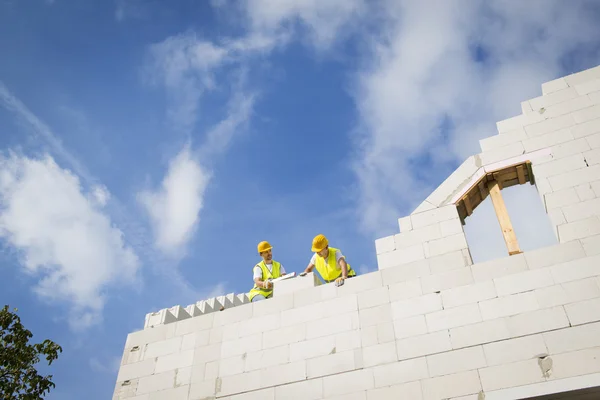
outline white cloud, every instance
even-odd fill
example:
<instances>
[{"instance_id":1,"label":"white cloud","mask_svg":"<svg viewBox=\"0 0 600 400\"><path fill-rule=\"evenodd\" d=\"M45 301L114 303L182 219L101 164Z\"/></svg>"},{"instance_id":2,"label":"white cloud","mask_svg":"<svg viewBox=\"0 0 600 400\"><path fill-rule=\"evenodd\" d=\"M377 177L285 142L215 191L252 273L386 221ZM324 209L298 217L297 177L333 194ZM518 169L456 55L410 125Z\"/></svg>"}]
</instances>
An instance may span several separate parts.
<instances>
[{"instance_id":1,"label":"white cloud","mask_svg":"<svg viewBox=\"0 0 600 400\"><path fill-rule=\"evenodd\" d=\"M597 22L582 7L559 2L522 2L517 6L512 2L436 2L388 1L379 32L369 37L371 51L362 57L369 62L357 73L354 95L361 118L360 135L356 138L356 147L360 154L354 168L360 184L360 212L364 230L388 234L397 217L409 213L459 163L470 154L479 152L478 139L496 134L495 122L520 113L520 101L540 95L542 82L559 76L562 58L570 52L594 42L600 32ZM445 123L452 127L447 138L442 137ZM475 54L484 55L478 63Z\"/></svg>"},{"instance_id":2,"label":"white cloud","mask_svg":"<svg viewBox=\"0 0 600 400\"><path fill-rule=\"evenodd\" d=\"M203 205L203 195L211 176L191 155L189 146L186 145L171 161L166 175L163 180L160 188L154 191L144 191L139 194L139 199L144 206L152 221L155 233L155 244L162 251L170 255L180 252L193 233L198 222L200 211Z\"/></svg>"},{"instance_id":3,"label":"white cloud","mask_svg":"<svg viewBox=\"0 0 600 400\"><path fill-rule=\"evenodd\" d=\"M42 298L52 301L63 301L69 303L71 308L68 318L71 328L80 329L98 323L105 301L105 290L109 285L130 283L136 281L139 264L137 256L124 242L122 232L113 226L110 219L99 210L82 188L78 179L73 173L58 166L50 156L35 159L11 153L0 158L0 236L20 252L22 265L27 273L41 278L34 290Z\"/></svg>"}]
</instances>

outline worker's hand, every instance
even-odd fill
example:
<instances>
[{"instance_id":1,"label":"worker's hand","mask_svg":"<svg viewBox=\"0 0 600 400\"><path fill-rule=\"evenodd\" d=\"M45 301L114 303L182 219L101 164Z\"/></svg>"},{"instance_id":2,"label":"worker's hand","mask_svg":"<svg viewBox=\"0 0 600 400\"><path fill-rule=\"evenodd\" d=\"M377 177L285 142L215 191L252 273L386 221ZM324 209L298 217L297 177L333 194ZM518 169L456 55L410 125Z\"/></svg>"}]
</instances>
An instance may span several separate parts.
<instances>
[{"instance_id":1,"label":"worker's hand","mask_svg":"<svg viewBox=\"0 0 600 400\"><path fill-rule=\"evenodd\" d=\"M271 281L263 281L263 288L268 289L272 288L273 284Z\"/></svg>"},{"instance_id":2,"label":"worker's hand","mask_svg":"<svg viewBox=\"0 0 600 400\"><path fill-rule=\"evenodd\" d=\"M338 286L342 286L344 284L345 278L341 277L338 277L335 281L335 285Z\"/></svg>"},{"instance_id":3,"label":"worker's hand","mask_svg":"<svg viewBox=\"0 0 600 400\"><path fill-rule=\"evenodd\" d=\"M307 275L307 273L308 272L304 271L300 273L299 276L303 277Z\"/></svg>"}]
</instances>

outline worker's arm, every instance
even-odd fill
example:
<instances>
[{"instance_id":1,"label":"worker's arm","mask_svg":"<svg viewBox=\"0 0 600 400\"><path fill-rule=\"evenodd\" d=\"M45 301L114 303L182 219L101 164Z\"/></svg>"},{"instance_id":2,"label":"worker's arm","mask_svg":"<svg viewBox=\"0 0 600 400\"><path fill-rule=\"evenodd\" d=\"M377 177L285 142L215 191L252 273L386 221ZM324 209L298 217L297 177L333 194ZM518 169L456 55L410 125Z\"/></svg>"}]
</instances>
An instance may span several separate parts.
<instances>
[{"instance_id":1,"label":"worker's arm","mask_svg":"<svg viewBox=\"0 0 600 400\"><path fill-rule=\"evenodd\" d=\"M259 278L255 278L254 281L257 286L258 287L266 289L268 289L272 287L272 282L267 281L263 281Z\"/></svg>"},{"instance_id":2,"label":"worker's arm","mask_svg":"<svg viewBox=\"0 0 600 400\"><path fill-rule=\"evenodd\" d=\"M311 263L308 264L308 265L303 272L302 274L301 272L301 276L306 275L308 273L312 272L313 268L314 270L315 265Z\"/></svg>"},{"instance_id":3,"label":"worker's arm","mask_svg":"<svg viewBox=\"0 0 600 400\"><path fill-rule=\"evenodd\" d=\"M343 257L338 260L338 264L340 265L342 272L342 278L347 279L348 277L348 266L344 257Z\"/></svg>"}]
</instances>

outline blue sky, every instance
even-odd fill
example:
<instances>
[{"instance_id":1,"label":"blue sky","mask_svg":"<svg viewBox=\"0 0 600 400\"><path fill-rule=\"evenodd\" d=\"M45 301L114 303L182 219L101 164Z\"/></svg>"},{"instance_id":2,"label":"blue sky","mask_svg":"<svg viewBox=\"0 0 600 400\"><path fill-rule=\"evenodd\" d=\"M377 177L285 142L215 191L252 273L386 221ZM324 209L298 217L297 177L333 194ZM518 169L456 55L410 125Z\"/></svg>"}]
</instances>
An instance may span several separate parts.
<instances>
[{"instance_id":1,"label":"blue sky","mask_svg":"<svg viewBox=\"0 0 600 400\"><path fill-rule=\"evenodd\" d=\"M520 102L540 95L542 82L600 64L600 8L595 1L495 2L471 1L431 2L342 0L285 2L272 0L144 1L0 0L0 269L0 300L16 308L37 339L53 338L66 350L52 368L57 386L49 399L105 399L111 395L126 334L141 327L146 313L179 304L187 305L210 295L249 291L258 241L270 240L276 256L290 271L302 271L310 257L310 240L318 233L325 233L361 273L376 269L374 239L398 232L397 218L407 215L465 158L480 151L478 140L495 134L495 122L520 113ZM505 195L523 249L551 244L552 233L534 234L524 215L546 224L535 189L522 187ZM481 206L465 229L476 260L504 255L505 249L489 202Z\"/></svg>"}]
</instances>

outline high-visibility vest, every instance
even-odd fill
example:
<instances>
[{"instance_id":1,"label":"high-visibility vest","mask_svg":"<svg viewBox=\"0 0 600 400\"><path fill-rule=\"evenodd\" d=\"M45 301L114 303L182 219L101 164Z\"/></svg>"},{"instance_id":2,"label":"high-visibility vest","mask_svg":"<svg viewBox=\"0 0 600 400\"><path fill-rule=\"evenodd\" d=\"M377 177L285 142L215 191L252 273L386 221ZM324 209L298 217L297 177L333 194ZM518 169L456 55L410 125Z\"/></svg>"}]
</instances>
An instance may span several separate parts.
<instances>
[{"instance_id":1,"label":"high-visibility vest","mask_svg":"<svg viewBox=\"0 0 600 400\"><path fill-rule=\"evenodd\" d=\"M342 272L341 268L337 262L336 258L336 254L337 248L329 247L329 252L327 260L317 254L316 255L316 262L315 266L317 270L324 280L328 282L332 282L337 278L341 276ZM355 271L349 266L351 265L347 263L348 271L348 277L356 275Z\"/></svg>"},{"instance_id":2,"label":"high-visibility vest","mask_svg":"<svg viewBox=\"0 0 600 400\"><path fill-rule=\"evenodd\" d=\"M280 263L273 260L272 263L272 272L268 269L263 259L263 261L255 265L261 268L262 272L262 276L261 280L265 281L268 279L275 279L281 277L280 268ZM271 295L272 295L273 289L267 289L259 287L255 284L248 294L249 299L251 301L253 297L259 294L263 295L266 298Z\"/></svg>"}]
</instances>

